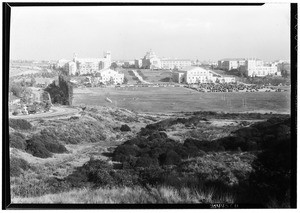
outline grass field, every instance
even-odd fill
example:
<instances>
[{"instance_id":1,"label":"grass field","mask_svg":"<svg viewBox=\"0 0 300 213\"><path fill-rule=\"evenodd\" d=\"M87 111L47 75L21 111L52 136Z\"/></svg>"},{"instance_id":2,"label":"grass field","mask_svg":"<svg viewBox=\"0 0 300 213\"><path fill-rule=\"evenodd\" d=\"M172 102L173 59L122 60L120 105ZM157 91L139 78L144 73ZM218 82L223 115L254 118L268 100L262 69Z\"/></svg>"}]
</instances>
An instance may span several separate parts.
<instances>
[{"instance_id":1,"label":"grass field","mask_svg":"<svg viewBox=\"0 0 300 213\"><path fill-rule=\"evenodd\" d=\"M262 92L258 93L202 93L184 88L170 87L152 88L93 88L75 89L73 105L101 106L120 107L139 112L155 112L159 113L187 111L213 111L236 112L240 112L255 111L264 113L272 111L276 113L290 113L290 92L280 92L266 93ZM111 99L112 103L105 101L106 96Z\"/></svg>"}]
</instances>

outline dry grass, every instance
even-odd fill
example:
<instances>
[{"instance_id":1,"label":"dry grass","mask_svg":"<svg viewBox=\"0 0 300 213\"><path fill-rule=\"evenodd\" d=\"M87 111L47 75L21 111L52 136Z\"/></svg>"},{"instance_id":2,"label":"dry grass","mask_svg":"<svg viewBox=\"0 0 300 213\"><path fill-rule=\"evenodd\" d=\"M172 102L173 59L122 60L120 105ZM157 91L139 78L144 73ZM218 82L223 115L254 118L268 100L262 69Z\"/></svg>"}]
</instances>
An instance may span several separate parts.
<instances>
[{"instance_id":1,"label":"dry grass","mask_svg":"<svg viewBox=\"0 0 300 213\"><path fill-rule=\"evenodd\" d=\"M106 188L102 188L94 190L88 188L80 189L58 194L53 194L45 195L40 197L36 197L24 198L16 197L12 199L12 203L72 203L99 204L106 204L111 203L126 204L136 203L140 204L147 203L163 204L182 203L234 203L235 199L232 195L225 194L220 196L215 195L216 192L212 189L205 192L202 191L200 192L193 191L187 188L183 188L179 190L170 187L166 187L162 186L157 188L151 188L148 190L140 187L130 188L126 187L122 188L114 188L110 189Z\"/></svg>"}]
</instances>

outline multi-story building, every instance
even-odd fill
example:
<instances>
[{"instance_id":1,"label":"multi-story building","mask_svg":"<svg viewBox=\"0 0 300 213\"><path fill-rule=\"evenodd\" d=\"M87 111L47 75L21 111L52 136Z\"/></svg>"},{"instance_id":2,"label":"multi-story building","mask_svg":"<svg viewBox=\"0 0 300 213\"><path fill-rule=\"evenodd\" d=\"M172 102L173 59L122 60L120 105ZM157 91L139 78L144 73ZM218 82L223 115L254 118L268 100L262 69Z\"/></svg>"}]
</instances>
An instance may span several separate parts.
<instances>
[{"instance_id":1,"label":"multi-story building","mask_svg":"<svg viewBox=\"0 0 300 213\"><path fill-rule=\"evenodd\" d=\"M161 59L161 68L164 69L173 69L177 68L178 69L182 69L184 67L191 66L192 64L191 60L185 59Z\"/></svg>"},{"instance_id":2,"label":"multi-story building","mask_svg":"<svg viewBox=\"0 0 300 213\"><path fill-rule=\"evenodd\" d=\"M161 61L151 49L150 51L146 53L146 54L142 60L142 68L147 69L161 69Z\"/></svg>"},{"instance_id":3,"label":"multi-story building","mask_svg":"<svg viewBox=\"0 0 300 213\"><path fill-rule=\"evenodd\" d=\"M147 52L145 56L140 60L135 60L135 66L136 68L155 69L176 69L174 68L180 69L187 66L191 66L191 60L185 59L176 59L162 58L158 58L155 53L151 50L148 52Z\"/></svg>"},{"instance_id":4,"label":"multi-story building","mask_svg":"<svg viewBox=\"0 0 300 213\"><path fill-rule=\"evenodd\" d=\"M79 75L88 74L92 74L96 72L97 71L104 69L108 69L111 65L111 52L107 51L108 52L104 52L104 57L102 58L78 58L76 54L73 55L73 59L72 61L68 61L64 59L59 60L57 64L60 67L64 67L65 71L69 73L69 75L74 75L78 74Z\"/></svg>"},{"instance_id":5,"label":"multi-story building","mask_svg":"<svg viewBox=\"0 0 300 213\"><path fill-rule=\"evenodd\" d=\"M227 70L237 69L241 66L245 65L246 59L240 58L228 58L220 60L218 62L218 68L224 70L229 71Z\"/></svg>"},{"instance_id":6,"label":"multi-story building","mask_svg":"<svg viewBox=\"0 0 300 213\"><path fill-rule=\"evenodd\" d=\"M234 77L230 77L222 76L210 70L209 70L199 67L189 66L191 67L186 67L180 70L173 73L173 78L175 82L180 83L192 84L199 83L213 83L218 82L223 83L227 82L227 83L231 82L235 82L235 78Z\"/></svg>"},{"instance_id":7,"label":"multi-story building","mask_svg":"<svg viewBox=\"0 0 300 213\"><path fill-rule=\"evenodd\" d=\"M247 76L256 76L261 77L269 75L281 75L281 74L278 70L277 65L273 63L272 64L264 65L263 61L258 59L247 59L245 65L240 67L240 71L244 71L245 72Z\"/></svg>"}]
</instances>

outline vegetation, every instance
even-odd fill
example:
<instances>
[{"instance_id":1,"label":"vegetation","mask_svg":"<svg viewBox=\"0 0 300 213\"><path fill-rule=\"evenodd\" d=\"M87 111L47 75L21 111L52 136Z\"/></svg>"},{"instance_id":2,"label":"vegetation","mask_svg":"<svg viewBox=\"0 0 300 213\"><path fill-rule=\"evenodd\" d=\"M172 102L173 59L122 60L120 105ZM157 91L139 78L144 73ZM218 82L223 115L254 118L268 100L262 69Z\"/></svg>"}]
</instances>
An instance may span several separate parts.
<instances>
[{"instance_id":1,"label":"vegetation","mask_svg":"<svg viewBox=\"0 0 300 213\"><path fill-rule=\"evenodd\" d=\"M234 113L200 112L182 113L182 117L173 116L144 126L139 123L143 117L137 118L135 114L119 110L99 110L86 108L84 116L75 118L38 121L37 129L26 136L17 132L10 133L10 146L18 149L18 153L23 150L37 157L47 158L56 153L63 153L68 151L63 144L70 144L70 156L63 160L67 166L70 157L78 158L72 147L77 146L83 148L82 153L87 153L81 163L77 162L68 167L57 167L56 158L42 160L45 162L55 162L49 166L45 163L36 170L26 166L25 162L18 162L12 169L13 177L12 192L14 201L28 202L32 201L32 196L42 196L33 200L36 202L71 202L94 203L98 202L159 203L210 203L214 202L233 203L250 203L270 206L289 207L289 189L291 169L290 144L290 117L286 115L247 113L242 114ZM234 119L233 123L218 127L216 126L217 120ZM91 153L84 149L91 143L100 145ZM102 149L98 148L109 143L118 146ZM183 135L177 138L172 136L179 132ZM130 127L122 123L132 123ZM131 129L130 131L121 133L125 129ZM257 119L266 120L260 122L254 121ZM107 155L100 155L103 150ZM125 142L120 144L117 140ZM42 167L46 168L40 173ZM144 124L150 120L144 120ZM53 195L45 194L60 193Z\"/></svg>"},{"instance_id":2,"label":"vegetation","mask_svg":"<svg viewBox=\"0 0 300 213\"><path fill-rule=\"evenodd\" d=\"M27 170L31 168L29 164L24 159L20 158L11 157L10 160L10 173L11 177L13 177L20 176L22 172Z\"/></svg>"},{"instance_id":3,"label":"vegetation","mask_svg":"<svg viewBox=\"0 0 300 213\"><path fill-rule=\"evenodd\" d=\"M9 119L9 126L15 129L20 130L30 130L32 127L31 122L30 124L27 120L23 119Z\"/></svg>"},{"instance_id":4,"label":"vegetation","mask_svg":"<svg viewBox=\"0 0 300 213\"><path fill-rule=\"evenodd\" d=\"M59 77L58 83L58 87L55 82L54 82L48 86L45 90L45 91L49 93L51 98L52 103L58 103L64 105L72 105L73 97L73 87L71 83L70 82L70 77L66 76L61 74Z\"/></svg>"}]
</instances>

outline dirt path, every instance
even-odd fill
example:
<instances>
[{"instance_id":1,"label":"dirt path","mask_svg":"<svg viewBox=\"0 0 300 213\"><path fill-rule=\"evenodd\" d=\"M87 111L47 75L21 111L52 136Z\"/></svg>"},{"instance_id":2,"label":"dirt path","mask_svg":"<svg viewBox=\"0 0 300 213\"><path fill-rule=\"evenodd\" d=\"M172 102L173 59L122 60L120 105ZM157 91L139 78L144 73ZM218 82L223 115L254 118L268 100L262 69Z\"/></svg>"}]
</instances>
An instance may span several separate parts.
<instances>
[{"instance_id":1,"label":"dirt path","mask_svg":"<svg viewBox=\"0 0 300 213\"><path fill-rule=\"evenodd\" d=\"M35 114L24 115L10 116L10 118L21 119L26 119L31 120L43 118L51 118L67 116L73 115L79 112L80 110L76 108L74 108L62 106L59 107L55 106L56 107L52 107L50 111L48 112L43 113Z\"/></svg>"},{"instance_id":2,"label":"dirt path","mask_svg":"<svg viewBox=\"0 0 300 213\"><path fill-rule=\"evenodd\" d=\"M132 71L134 74L142 83L147 84L153 84L144 80L143 79L135 70L132 70Z\"/></svg>"}]
</instances>

